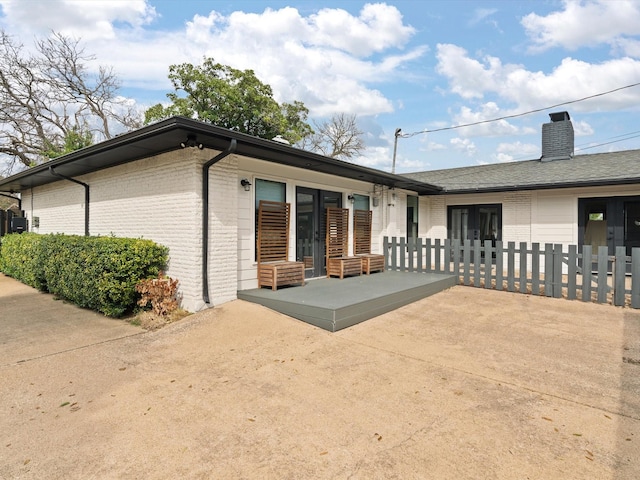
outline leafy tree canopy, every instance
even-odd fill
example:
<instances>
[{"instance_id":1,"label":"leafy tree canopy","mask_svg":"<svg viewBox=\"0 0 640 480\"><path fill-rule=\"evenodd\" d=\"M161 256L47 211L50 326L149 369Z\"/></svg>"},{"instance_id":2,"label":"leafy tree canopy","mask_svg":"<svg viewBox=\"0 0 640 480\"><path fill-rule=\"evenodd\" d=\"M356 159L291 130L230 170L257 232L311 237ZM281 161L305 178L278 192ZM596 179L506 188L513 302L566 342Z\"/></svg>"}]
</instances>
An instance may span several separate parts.
<instances>
[{"instance_id":1,"label":"leafy tree canopy","mask_svg":"<svg viewBox=\"0 0 640 480\"><path fill-rule=\"evenodd\" d=\"M275 101L271 87L261 82L252 70L239 70L216 62L211 58L205 58L201 67L186 63L170 66L168 77L176 91L167 94L171 104L166 107L160 104L151 107L145 113L145 124L176 115L184 116L204 121L226 128L263 138L271 139L279 135L294 144L313 132L307 121L308 109L299 101L279 104Z\"/></svg>"}]
</instances>

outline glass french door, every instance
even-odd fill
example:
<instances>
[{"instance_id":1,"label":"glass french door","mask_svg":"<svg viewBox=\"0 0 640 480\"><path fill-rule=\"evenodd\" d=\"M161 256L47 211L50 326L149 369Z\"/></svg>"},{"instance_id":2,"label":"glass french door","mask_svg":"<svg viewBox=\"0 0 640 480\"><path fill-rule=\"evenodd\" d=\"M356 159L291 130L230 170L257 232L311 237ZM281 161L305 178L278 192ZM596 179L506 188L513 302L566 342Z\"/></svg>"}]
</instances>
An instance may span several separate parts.
<instances>
[{"instance_id":1,"label":"glass french door","mask_svg":"<svg viewBox=\"0 0 640 480\"><path fill-rule=\"evenodd\" d=\"M632 247L640 247L640 197L608 197L604 198L588 198L580 199L578 204L579 214L578 224L579 230L579 246L592 245L595 254L599 246L607 246L609 255L614 255L616 246L626 246L627 255L631 255Z\"/></svg>"},{"instance_id":2,"label":"glass french door","mask_svg":"<svg viewBox=\"0 0 640 480\"><path fill-rule=\"evenodd\" d=\"M326 247L325 243L326 229L326 207L342 207L342 193L302 187L297 187L296 192L296 260L305 263L305 278L321 277L326 275Z\"/></svg>"},{"instance_id":3,"label":"glass french door","mask_svg":"<svg viewBox=\"0 0 640 480\"><path fill-rule=\"evenodd\" d=\"M501 239L502 230L501 205L469 205L465 206L450 206L448 209L448 238L454 240L466 241L481 240L482 244L487 240L494 242Z\"/></svg>"}]
</instances>

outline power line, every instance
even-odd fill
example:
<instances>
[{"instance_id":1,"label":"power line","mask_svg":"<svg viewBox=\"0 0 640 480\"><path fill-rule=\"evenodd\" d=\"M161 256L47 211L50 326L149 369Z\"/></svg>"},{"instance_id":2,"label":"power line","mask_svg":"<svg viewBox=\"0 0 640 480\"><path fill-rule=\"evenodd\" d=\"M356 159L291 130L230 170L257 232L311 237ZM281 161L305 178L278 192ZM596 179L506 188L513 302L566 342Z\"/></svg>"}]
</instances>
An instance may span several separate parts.
<instances>
[{"instance_id":1,"label":"power line","mask_svg":"<svg viewBox=\"0 0 640 480\"><path fill-rule=\"evenodd\" d=\"M409 138L421 134L428 133L432 133L457 129L509 119L528 115L563 106L610 94L619 91L640 85L640 82L610 90L578 99L560 103L554 105L516 114L508 115L493 119L484 120L476 122L430 130L423 130L406 134L398 134L396 130L396 137Z\"/></svg>"}]
</instances>

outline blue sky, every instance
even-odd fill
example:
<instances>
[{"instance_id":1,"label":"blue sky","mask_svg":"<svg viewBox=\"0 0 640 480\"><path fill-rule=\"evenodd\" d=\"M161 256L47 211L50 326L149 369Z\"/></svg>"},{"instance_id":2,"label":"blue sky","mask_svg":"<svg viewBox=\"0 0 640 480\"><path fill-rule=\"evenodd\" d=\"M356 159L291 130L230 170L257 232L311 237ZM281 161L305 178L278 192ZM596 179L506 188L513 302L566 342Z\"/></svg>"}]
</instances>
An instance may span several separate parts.
<instances>
[{"instance_id":1,"label":"blue sky","mask_svg":"<svg viewBox=\"0 0 640 480\"><path fill-rule=\"evenodd\" d=\"M550 112L568 110L576 131L576 154L640 148L640 86L531 114L470 127L427 133L417 133L514 115L588 97L640 82L640 0L528 1L393 1L381 2L292 0L288 1L90 0L0 0L0 27L26 45L54 30L81 39L87 53L97 55L93 66L112 65L122 83L121 93L141 110L166 99L168 66L185 62L199 64L205 55L237 68L252 68L263 82L272 85L277 101L301 100L309 107L311 120L321 121L336 113L357 114L368 148L356 163L390 171L395 130L400 127L404 135L398 139L397 173L539 158L540 152L540 131Z\"/></svg>"}]
</instances>

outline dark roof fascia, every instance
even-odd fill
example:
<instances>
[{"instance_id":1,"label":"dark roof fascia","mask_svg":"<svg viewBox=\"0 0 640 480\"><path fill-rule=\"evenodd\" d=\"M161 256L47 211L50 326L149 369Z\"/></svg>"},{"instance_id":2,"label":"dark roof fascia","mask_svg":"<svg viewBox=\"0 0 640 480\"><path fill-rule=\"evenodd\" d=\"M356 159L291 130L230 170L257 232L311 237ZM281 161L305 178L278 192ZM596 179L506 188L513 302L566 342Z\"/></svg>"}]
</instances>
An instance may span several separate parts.
<instances>
[{"instance_id":1,"label":"dark roof fascia","mask_svg":"<svg viewBox=\"0 0 640 480\"><path fill-rule=\"evenodd\" d=\"M209 148L220 151L224 150L232 139L236 139L238 144L236 154L272 162L386 186L390 188L398 188L413 191L421 195L432 194L441 191L440 187L401 176L327 157L303 150L275 141L263 139L226 129L185 117L173 117L115 137L20 172L10 177L0 180L0 190L11 193L60 180L50 172L50 167L62 174L73 176L81 175L166 152L180 149L179 143L189 134L196 134L198 142ZM152 139L159 139L151 145L143 146L143 142ZM94 160L97 155L105 156L102 161Z\"/></svg>"},{"instance_id":2,"label":"dark roof fascia","mask_svg":"<svg viewBox=\"0 0 640 480\"><path fill-rule=\"evenodd\" d=\"M546 190L606 186L640 184L640 178L629 178L627 179L598 180L579 182L573 182L557 184L532 184L505 186L487 187L472 189L442 189L437 195L457 195L481 193L495 193L519 191Z\"/></svg>"}]
</instances>

